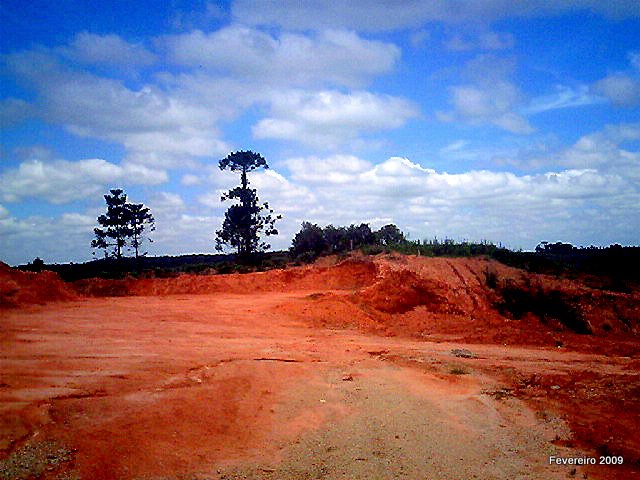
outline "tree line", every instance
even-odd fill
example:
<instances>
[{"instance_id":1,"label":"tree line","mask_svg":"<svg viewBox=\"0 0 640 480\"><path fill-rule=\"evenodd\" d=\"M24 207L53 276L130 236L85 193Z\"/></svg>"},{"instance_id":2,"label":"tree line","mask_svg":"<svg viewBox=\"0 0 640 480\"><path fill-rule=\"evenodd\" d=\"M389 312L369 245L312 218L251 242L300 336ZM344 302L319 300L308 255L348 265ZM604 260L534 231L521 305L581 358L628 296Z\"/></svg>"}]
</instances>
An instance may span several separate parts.
<instances>
[{"instance_id":1,"label":"tree line","mask_svg":"<svg viewBox=\"0 0 640 480\"><path fill-rule=\"evenodd\" d=\"M369 225L365 223L358 225L353 224L347 227L341 226L336 227L331 224L323 228L309 222L303 222L301 230L294 236L290 250L293 256L299 258L313 258L325 254L339 253L373 245L390 247L402 245L406 240L404 235L397 226L393 224L385 225L376 231L372 231Z\"/></svg>"}]
</instances>

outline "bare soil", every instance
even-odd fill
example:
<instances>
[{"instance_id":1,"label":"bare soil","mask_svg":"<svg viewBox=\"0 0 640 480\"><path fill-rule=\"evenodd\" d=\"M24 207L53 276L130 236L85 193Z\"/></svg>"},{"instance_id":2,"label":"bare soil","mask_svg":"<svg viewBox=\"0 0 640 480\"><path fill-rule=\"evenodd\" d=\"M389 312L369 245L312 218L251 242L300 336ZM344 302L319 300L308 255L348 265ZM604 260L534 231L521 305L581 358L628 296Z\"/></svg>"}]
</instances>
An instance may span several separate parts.
<instances>
[{"instance_id":1,"label":"bare soil","mask_svg":"<svg viewBox=\"0 0 640 480\"><path fill-rule=\"evenodd\" d=\"M640 478L640 343L637 338L639 295L591 290L579 282L534 276L483 259L431 259L385 256L254 274L115 281L84 281L72 286L38 275L26 279L10 269L0 270L0 295L6 308L0 311L0 479L392 479L463 479ZM553 289L584 303L577 305L595 333L580 336L556 320L528 314L516 321L498 310L499 292L486 286L485 272L492 270L501 282ZM569 457L623 456L625 464L612 466L549 465L551 455Z\"/></svg>"}]
</instances>

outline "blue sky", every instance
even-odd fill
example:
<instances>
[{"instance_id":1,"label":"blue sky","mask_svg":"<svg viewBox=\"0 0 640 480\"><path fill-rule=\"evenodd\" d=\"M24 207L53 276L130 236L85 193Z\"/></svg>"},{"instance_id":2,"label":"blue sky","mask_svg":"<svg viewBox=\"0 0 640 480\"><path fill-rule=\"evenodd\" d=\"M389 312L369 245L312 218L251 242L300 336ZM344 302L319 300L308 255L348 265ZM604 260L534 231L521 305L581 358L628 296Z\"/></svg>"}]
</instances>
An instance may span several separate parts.
<instances>
[{"instance_id":1,"label":"blue sky","mask_svg":"<svg viewBox=\"0 0 640 480\"><path fill-rule=\"evenodd\" d=\"M339 225L366 222L375 227L394 222L412 238L485 239L529 250L541 241L567 241L577 245L638 244L640 226L640 5L637 1L445 0L323 2L237 0L232 2L4 2L0 7L0 121L2 128L0 156L0 259L13 265L40 257L49 262L83 261L92 258L90 243L97 216L105 210L103 195L112 187L123 187L132 201L148 204L157 219L150 254L211 252L226 208L218 199L237 179L217 169L217 161L231 151L248 148L264 154L271 168L249 178L262 197L284 216L272 246L286 249L302 221Z\"/></svg>"}]
</instances>

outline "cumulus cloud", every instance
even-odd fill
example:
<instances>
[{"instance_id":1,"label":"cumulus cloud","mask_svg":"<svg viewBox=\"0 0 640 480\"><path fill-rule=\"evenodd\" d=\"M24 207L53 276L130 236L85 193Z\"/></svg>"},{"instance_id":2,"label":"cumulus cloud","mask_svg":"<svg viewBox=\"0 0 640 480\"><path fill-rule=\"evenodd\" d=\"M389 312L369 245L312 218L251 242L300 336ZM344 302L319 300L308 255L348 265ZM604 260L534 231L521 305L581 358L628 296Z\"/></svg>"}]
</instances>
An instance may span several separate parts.
<instances>
[{"instance_id":1,"label":"cumulus cloud","mask_svg":"<svg viewBox=\"0 0 640 480\"><path fill-rule=\"evenodd\" d=\"M598 156L585 161L570 156L571 152L595 150L584 140L562 154L567 167L532 175L520 175L505 171L473 170L460 173L449 173L426 167L416 161L394 156L376 164L361 158L347 155L295 157L280 161L274 169L252 172L249 179L264 200L285 217L278 224L280 236L270 239L275 248L287 248L293 235L305 220L323 225L368 222L376 228L392 221L414 238L450 237L460 239L504 241L513 247L533 248L539 241L560 239L578 244L593 242L633 242L640 226L640 195L638 183L623 170L609 168L622 153L601 148ZM236 176L230 175L223 178L205 178L215 189L199 197L197 204L190 204L173 192L161 192L151 197L148 203L156 217L157 230L150 251L166 254L212 251L215 232L220 227L226 205L220 202L220 191L236 183ZM16 249L22 252L45 252L47 258L57 253L45 245L62 230L62 224L75 232L78 252L86 252L94 219L94 214L68 214L58 219L38 218L16 219L0 210L0 244L9 252L16 252L15 243L31 245L30 249ZM606 133L607 140L632 141L640 136L640 128L636 125L611 126ZM68 254L59 251L59 258L69 259ZM45 233L37 237L33 232L38 229Z\"/></svg>"},{"instance_id":2,"label":"cumulus cloud","mask_svg":"<svg viewBox=\"0 0 640 480\"><path fill-rule=\"evenodd\" d=\"M329 223L340 224L367 221L376 227L392 221L414 235L429 236L437 235L473 239L488 238L495 241L510 239L517 246L532 247L543 238L564 238L574 242L588 241L589 235L570 230L569 225L579 224L586 208L594 212L592 229L604 231L613 214L616 218L629 218L632 213L627 209L626 213L617 210L620 199L639 198L637 186L620 172L604 172L594 168L572 168L534 175L519 175L509 172L477 170L454 174L437 171L405 158L394 157L375 165L356 157L329 156L325 158L314 157L289 159L284 163L291 172L291 184L308 189L298 189L294 207L285 217L286 231L296 231L304 219L324 225ZM287 203L279 199L279 194L292 186L283 184L281 188L273 188L266 197L275 205ZM632 227L616 232L631 239ZM640 211L640 205L631 210Z\"/></svg>"},{"instance_id":3,"label":"cumulus cloud","mask_svg":"<svg viewBox=\"0 0 640 480\"><path fill-rule=\"evenodd\" d=\"M388 72L394 67L400 56L400 49L393 44L363 39L354 32L326 30L311 36L284 32L277 37L259 30L233 25L210 33L205 33L199 30L179 35L165 37L163 41L170 61L184 66L204 68L214 72L266 82L301 85L331 83L350 86L359 85L377 75Z\"/></svg>"},{"instance_id":4,"label":"cumulus cloud","mask_svg":"<svg viewBox=\"0 0 640 480\"><path fill-rule=\"evenodd\" d=\"M0 252L2 252L2 261L15 265L32 261L36 256L42 258L45 262L64 261L85 261L91 259L91 251L90 244L93 233L92 227L96 225L96 218L81 213L66 213L59 217L33 216L22 218L11 216L0 218Z\"/></svg>"},{"instance_id":5,"label":"cumulus cloud","mask_svg":"<svg viewBox=\"0 0 640 480\"><path fill-rule=\"evenodd\" d=\"M186 209L186 205L183 199L179 194L170 192L158 192L151 197L148 203L149 207L156 218L171 218L177 216Z\"/></svg>"},{"instance_id":6,"label":"cumulus cloud","mask_svg":"<svg viewBox=\"0 0 640 480\"><path fill-rule=\"evenodd\" d=\"M37 256L48 262L83 262L91 259L94 252L99 258L102 254L90 247L93 236L93 229L97 224L97 217L104 209L88 212L68 212L58 216L47 216L39 215L20 218L13 216L0 216L0 260L14 265L30 262ZM152 255L174 255L188 253L213 252L215 230L220 227L222 217L218 215L199 215L176 211L179 207L175 198L169 195L168 202L173 205L171 214L155 201L161 199L162 195L154 201L152 212L156 218L156 230L150 233L153 243L145 243L145 249Z\"/></svg>"},{"instance_id":7,"label":"cumulus cloud","mask_svg":"<svg viewBox=\"0 0 640 480\"><path fill-rule=\"evenodd\" d=\"M283 162L289 170L292 180L310 184L346 184L352 182L357 175L371 168L372 164L353 155L347 155L337 154L324 158L314 157L300 157L288 159Z\"/></svg>"},{"instance_id":8,"label":"cumulus cloud","mask_svg":"<svg viewBox=\"0 0 640 480\"><path fill-rule=\"evenodd\" d=\"M451 102L454 108L453 112L440 112L439 117L443 121L460 120L475 125L491 124L515 134L528 134L534 131L527 119L516 113L515 109L520 101L520 93L516 86L506 80L490 85L458 85L450 88Z\"/></svg>"},{"instance_id":9,"label":"cumulus cloud","mask_svg":"<svg viewBox=\"0 0 640 480\"><path fill-rule=\"evenodd\" d=\"M631 107L640 104L640 80L624 74L612 74L597 82L594 87L595 91L603 95L615 105L623 107Z\"/></svg>"},{"instance_id":10,"label":"cumulus cloud","mask_svg":"<svg viewBox=\"0 0 640 480\"><path fill-rule=\"evenodd\" d=\"M176 193L166 192L157 192L152 199L153 204L156 209L159 209L171 211L179 211L184 209L185 205L184 201L180 195Z\"/></svg>"},{"instance_id":11,"label":"cumulus cloud","mask_svg":"<svg viewBox=\"0 0 640 480\"><path fill-rule=\"evenodd\" d=\"M166 171L151 169L145 166L133 164L118 165L102 159L89 159L73 162L62 160L44 162L40 160L35 159L23 162L16 168L4 170L0 176L0 198L5 202L15 202L28 198L38 198L54 204L62 204L89 197L93 197L104 190L106 186L116 183L154 185L166 182L168 179Z\"/></svg>"},{"instance_id":12,"label":"cumulus cloud","mask_svg":"<svg viewBox=\"0 0 640 480\"><path fill-rule=\"evenodd\" d=\"M37 103L39 115L49 122L62 125L76 135L103 139L120 143L130 152L153 152L165 162L171 163L171 157L220 155L229 151L229 146L218 138L216 126L217 115L205 105L190 101L153 85L148 85L136 90L129 89L120 81L66 68L49 53L31 51L12 54L5 57L5 65L18 79L33 87L39 96Z\"/></svg>"},{"instance_id":13,"label":"cumulus cloud","mask_svg":"<svg viewBox=\"0 0 640 480\"><path fill-rule=\"evenodd\" d=\"M594 170L604 175L616 175L628 182L637 186L640 182L640 154L634 142L640 141L640 123L627 123L625 124L609 125L601 130L580 137L570 146L553 148L543 143L530 151L522 151L520 155L502 155L499 163L515 165L524 168L545 169L555 168L563 169Z\"/></svg>"},{"instance_id":14,"label":"cumulus cloud","mask_svg":"<svg viewBox=\"0 0 640 480\"><path fill-rule=\"evenodd\" d=\"M573 145L560 153L558 162L563 165L580 168L596 168L600 171L618 174L629 180L640 184L640 152L625 148L625 144L640 140L640 123L611 125L601 131L583 136Z\"/></svg>"},{"instance_id":15,"label":"cumulus cloud","mask_svg":"<svg viewBox=\"0 0 640 480\"><path fill-rule=\"evenodd\" d=\"M90 215L74 212L62 214L60 218L60 224L66 227L88 227L90 228L96 225L96 217Z\"/></svg>"},{"instance_id":16,"label":"cumulus cloud","mask_svg":"<svg viewBox=\"0 0 640 480\"><path fill-rule=\"evenodd\" d=\"M62 53L76 61L87 64L92 65L136 67L152 65L157 59L156 56L139 43L130 43L126 41L119 36L114 34L100 35L87 32L82 32L77 34L67 47L61 49Z\"/></svg>"},{"instance_id":17,"label":"cumulus cloud","mask_svg":"<svg viewBox=\"0 0 640 480\"><path fill-rule=\"evenodd\" d=\"M418 109L410 102L404 99L387 95L377 95L363 91L346 94L332 90L317 92L294 91L274 94L271 100L271 115L259 121L252 129L255 138L270 138L297 141L317 146L334 147L342 143L356 138L362 134L401 127L411 118L418 116Z\"/></svg>"},{"instance_id":18,"label":"cumulus cloud","mask_svg":"<svg viewBox=\"0 0 640 480\"><path fill-rule=\"evenodd\" d=\"M182 213L164 221L156 218L156 230L152 233L153 244L147 246L149 254L166 255L174 255L194 253L213 253L215 244L215 231L219 229L224 217L220 215L205 215L189 213Z\"/></svg>"},{"instance_id":19,"label":"cumulus cloud","mask_svg":"<svg viewBox=\"0 0 640 480\"><path fill-rule=\"evenodd\" d=\"M574 0L567 2L551 2L544 0L526 0L514 2L506 2L502 0L461 0L454 2L447 0L414 0L394 3L391 12L388 0L362 0L337 3L331 0L302 1L298 0L236 0L232 5L232 15L242 23L254 25L277 25L286 28L303 30L321 28L345 28L363 31L389 31L417 27L427 22L438 21L449 23L469 22L484 23L511 17L540 17L561 14L572 11L586 10L613 18L637 18L640 14L640 5L633 0L613 0L606 2L595 0Z\"/></svg>"},{"instance_id":20,"label":"cumulus cloud","mask_svg":"<svg viewBox=\"0 0 640 480\"><path fill-rule=\"evenodd\" d=\"M300 227L301 221L311 221L320 225L368 222L376 228L390 222L395 223L415 238L451 237L461 239L484 239L507 242L513 247L531 248L544 239L561 239L578 244L592 242L596 238L601 242L632 242L639 223L640 197L637 184L621 170L605 169L605 163L572 165L567 161L565 167L534 175L520 175L505 171L473 170L461 173L449 173L426 167L415 161L400 157L392 157L378 164L350 155L330 155L326 157L294 157L279 161L274 169L251 173L250 183L258 189L259 196L285 217L278 225L280 236L270 239L275 248L287 248L293 235ZM199 197L199 203L221 219L226 205L220 202L223 181L218 181L216 190ZM612 126L608 136L631 139L638 134L634 126ZM226 181L231 185L236 178L230 176Z\"/></svg>"},{"instance_id":21,"label":"cumulus cloud","mask_svg":"<svg viewBox=\"0 0 640 480\"><path fill-rule=\"evenodd\" d=\"M193 174L184 174L181 179L181 184L185 186L193 186L198 185L202 183L202 179L198 176Z\"/></svg>"},{"instance_id":22,"label":"cumulus cloud","mask_svg":"<svg viewBox=\"0 0 640 480\"><path fill-rule=\"evenodd\" d=\"M355 87L363 85L394 68L400 56L400 49L391 43L365 39L353 32L330 30L309 34L282 33L275 35L239 25L233 25L208 33L197 31L156 39L156 48L172 63L184 68L158 72L148 81L134 87L113 76L100 76L77 63L117 67L118 60L130 67L150 65L159 60L140 44L132 44L115 35L78 34L69 45L55 48L41 48L9 54L2 58L6 71L34 93L35 100L30 103L20 99L6 99L0 108L5 124L16 124L32 115L61 126L75 135L118 143L125 148L127 162L166 169L196 165L197 158L222 156L233 149L218 127L220 122L232 120L252 106L266 107L272 113L253 128L257 137L307 141L301 135L308 135L310 144L319 145L319 137L329 138L332 145L350 139L356 139L360 133L395 128L415 114L415 107L401 99L359 91L347 93L323 89L329 86ZM306 88L292 93L292 100L284 100L293 86ZM379 109L387 109L391 120L383 120ZM300 107L304 110L294 115L287 109ZM335 117L315 122L322 115ZM76 62L73 67L69 66L69 58ZM302 121L300 127L292 123L298 120ZM336 131L344 126L344 134ZM318 132L325 125L328 131Z\"/></svg>"},{"instance_id":23,"label":"cumulus cloud","mask_svg":"<svg viewBox=\"0 0 640 480\"><path fill-rule=\"evenodd\" d=\"M449 88L450 100L453 110L436 112L437 119L444 122L459 121L474 125L492 125L515 134L530 134L535 130L520 112L523 101L523 95L516 85L509 79L515 68L515 62L513 58L502 58L489 54L481 54L468 61L462 68L459 75L469 83L454 85Z\"/></svg>"}]
</instances>

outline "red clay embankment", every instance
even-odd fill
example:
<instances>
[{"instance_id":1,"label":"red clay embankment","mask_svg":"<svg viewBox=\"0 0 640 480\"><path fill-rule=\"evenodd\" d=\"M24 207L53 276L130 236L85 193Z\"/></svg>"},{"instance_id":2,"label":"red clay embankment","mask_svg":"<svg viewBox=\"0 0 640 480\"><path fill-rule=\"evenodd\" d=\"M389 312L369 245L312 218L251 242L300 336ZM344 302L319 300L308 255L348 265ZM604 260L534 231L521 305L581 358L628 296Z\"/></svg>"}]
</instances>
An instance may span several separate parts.
<instances>
[{"instance_id":1,"label":"red clay embankment","mask_svg":"<svg viewBox=\"0 0 640 480\"><path fill-rule=\"evenodd\" d=\"M73 287L61 280L55 272L47 271L37 273L20 271L0 262L0 308L15 307L33 304L42 304L54 301L66 301L79 299L79 295Z\"/></svg>"}]
</instances>

